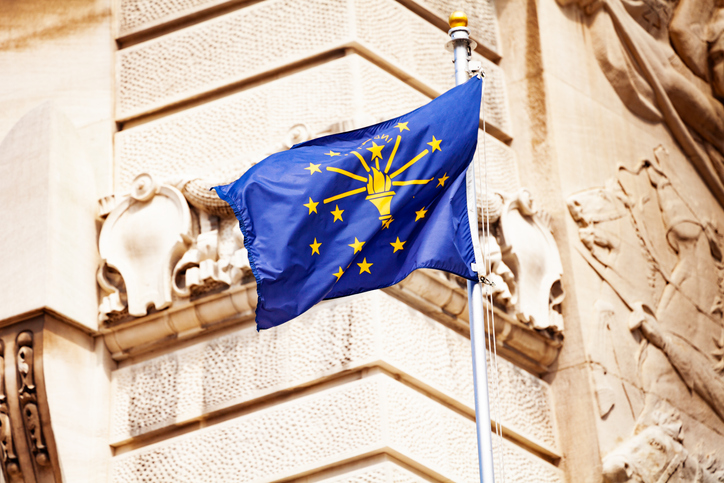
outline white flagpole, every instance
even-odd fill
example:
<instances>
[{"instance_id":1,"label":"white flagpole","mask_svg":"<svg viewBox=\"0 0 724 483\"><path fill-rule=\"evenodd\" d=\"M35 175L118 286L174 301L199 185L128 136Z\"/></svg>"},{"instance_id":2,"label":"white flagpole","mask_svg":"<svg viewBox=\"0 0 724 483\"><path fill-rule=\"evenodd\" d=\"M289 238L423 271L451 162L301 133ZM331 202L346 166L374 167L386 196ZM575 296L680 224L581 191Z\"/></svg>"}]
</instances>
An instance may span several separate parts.
<instances>
[{"instance_id":1,"label":"white flagpole","mask_svg":"<svg viewBox=\"0 0 724 483\"><path fill-rule=\"evenodd\" d=\"M481 483L494 483L495 479L494 474L491 425L485 341L482 283L467 281L468 303L472 351L478 452ZM471 50L475 48L475 42L470 40L467 25L467 17L462 11L452 13L449 20L451 41L447 43L454 53L455 76L456 86L465 83L469 78L469 68L468 63ZM482 275L484 269L479 240L475 175L475 164L471 161L467 174L467 187L468 215L475 253L476 263L475 271Z\"/></svg>"}]
</instances>

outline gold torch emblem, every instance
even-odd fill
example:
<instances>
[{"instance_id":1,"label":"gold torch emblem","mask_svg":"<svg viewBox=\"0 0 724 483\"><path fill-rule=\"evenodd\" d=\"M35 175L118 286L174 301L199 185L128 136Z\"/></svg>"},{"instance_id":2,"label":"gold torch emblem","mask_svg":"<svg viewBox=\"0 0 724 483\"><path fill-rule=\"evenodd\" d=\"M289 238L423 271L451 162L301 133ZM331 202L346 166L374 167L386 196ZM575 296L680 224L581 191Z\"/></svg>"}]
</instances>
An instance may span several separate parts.
<instances>
[{"instance_id":1,"label":"gold torch emblem","mask_svg":"<svg viewBox=\"0 0 724 483\"><path fill-rule=\"evenodd\" d=\"M371 159L368 163L360 152L353 150L348 153L355 156L367 173L366 177L335 167L326 167L327 171L334 172L359 181L366 182L366 186L335 195L323 200L325 204L350 196L367 192L367 199L376 207L380 214L379 218L386 226L392 218L391 209L392 200L396 192L391 190L392 186L421 185L429 183L434 178L419 180L393 181L393 179L402 173L429 153L428 148L422 151L394 172L389 173L401 141L401 136L397 135L393 148L383 169L380 166L380 161L384 162L382 151L393 139L385 134L366 141L357 149L361 150L371 140L373 145L364 149L372 153ZM440 141L433 137L432 142L426 143L432 147L433 152L440 149ZM404 130L409 130L406 123L400 123L395 127L400 129L400 133ZM330 151L327 155L336 156L341 154ZM377 140L381 141L381 145L377 145Z\"/></svg>"}]
</instances>

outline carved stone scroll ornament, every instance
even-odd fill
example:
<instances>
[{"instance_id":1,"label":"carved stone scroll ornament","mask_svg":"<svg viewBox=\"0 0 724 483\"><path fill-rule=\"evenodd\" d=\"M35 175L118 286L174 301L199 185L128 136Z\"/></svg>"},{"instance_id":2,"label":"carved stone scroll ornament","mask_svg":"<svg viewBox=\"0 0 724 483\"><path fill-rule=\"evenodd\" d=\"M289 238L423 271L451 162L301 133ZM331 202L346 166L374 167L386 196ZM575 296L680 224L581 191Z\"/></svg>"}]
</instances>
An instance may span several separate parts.
<instances>
[{"instance_id":1,"label":"carved stone scroll ornament","mask_svg":"<svg viewBox=\"0 0 724 483\"><path fill-rule=\"evenodd\" d=\"M200 210L198 216L200 223L201 231L191 247L183 256L176 265L173 272L173 289L175 294L180 297L196 297L207 293L226 288L241 281L243 276L251 271L247 253L243 241L242 235L235 218L231 220L219 219ZM222 246L224 232L230 240L226 240L226 247ZM221 229L220 225L225 225L225 230Z\"/></svg>"},{"instance_id":2,"label":"carved stone scroll ornament","mask_svg":"<svg viewBox=\"0 0 724 483\"><path fill-rule=\"evenodd\" d=\"M99 283L104 292L100 307L100 320L104 321L123 312L126 298L128 315L136 316L146 315L150 305L159 311L172 303L171 277L172 269L191 243L191 214L187 203L183 196L176 188L166 185L157 185L149 174L141 174L133 182L131 194L123 198L104 221L99 240L99 251L103 261L98 274Z\"/></svg>"},{"instance_id":3,"label":"carved stone scroll ornament","mask_svg":"<svg viewBox=\"0 0 724 483\"><path fill-rule=\"evenodd\" d=\"M17 341L18 398L28 443L36 463L42 466L48 465L50 462L43 432L38 406L38 397L35 382L33 340L33 334L29 331L25 331L18 334Z\"/></svg>"},{"instance_id":4,"label":"carved stone scroll ornament","mask_svg":"<svg viewBox=\"0 0 724 483\"><path fill-rule=\"evenodd\" d=\"M601 69L625 105L637 115L650 122L665 122L674 137L720 203L724 205L724 106L721 102L724 97L724 7L719 0L557 0L563 5L577 3L590 15L589 26L595 54Z\"/></svg>"},{"instance_id":5,"label":"carved stone scroll ornament","mask_svg":"<svg viewBox=\"0 0 724 483\"><path fill-rule=\"evenodd\" d=\"M519 320L539 330L563 331L563 321L559 308L564 296L561 284L562 266L556 243L552 235L547 214L534 208L530 193L526 190L522 190L514 196L504 196L504 203L499 223L499 239L501 259L505 266L498 266L496 270L500 279L509 281L506 284L510 291L515 314ZM514 278L514 282L510 281L510 274L505 272L508 267ZM490 250L493 255L496 250Z\"/></svg>"},{"instance_id":6,"label":"carved stone scroll ornament","mask_svg":"<svg viewBox=\"0 0 724 483\"><path fill-rule=\"evenodd\" d=\"M13 440L12 426L5 385L5 350L4 343L0 340L0 458L3 474L7 482L22 480L22 476Z\"/></svg>"}]
</instances>

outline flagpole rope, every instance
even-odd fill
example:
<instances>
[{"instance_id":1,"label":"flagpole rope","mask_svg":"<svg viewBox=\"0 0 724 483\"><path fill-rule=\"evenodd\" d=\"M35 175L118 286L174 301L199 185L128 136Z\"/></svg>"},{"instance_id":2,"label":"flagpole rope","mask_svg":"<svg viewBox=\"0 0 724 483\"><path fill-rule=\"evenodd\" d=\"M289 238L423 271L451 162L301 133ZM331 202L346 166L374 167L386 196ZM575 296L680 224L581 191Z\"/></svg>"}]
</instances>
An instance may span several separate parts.
<instances>
[{"instance_id":1,"label":"flagpole rope","mask_svg":"<svg viewBox=\"0 0 724 483\"><path fill-rule=\"evenodd\" d=\"M497 339L495 331L495 321L492 289L490 285L485 285L487 303L486 312L486 341L488 345L488 352L491 356L491 367L493 371L493 408L496 434L498 438L498 446L497 457L500 470L501 482L505 483L505 468L503 454L503 443L501 415L499 404L500 389L497 355ZM490 214L488 190L487 139L485 109L485 83L484 81L482 92L483 144L484 187L483 192L484 205L483 212L484 262L487 276L491 275L492 269L488 240L491 234L490 227ZM479 169L479 157L478 150L476 150L476 163Z\"/></svg>"}]
</instances>

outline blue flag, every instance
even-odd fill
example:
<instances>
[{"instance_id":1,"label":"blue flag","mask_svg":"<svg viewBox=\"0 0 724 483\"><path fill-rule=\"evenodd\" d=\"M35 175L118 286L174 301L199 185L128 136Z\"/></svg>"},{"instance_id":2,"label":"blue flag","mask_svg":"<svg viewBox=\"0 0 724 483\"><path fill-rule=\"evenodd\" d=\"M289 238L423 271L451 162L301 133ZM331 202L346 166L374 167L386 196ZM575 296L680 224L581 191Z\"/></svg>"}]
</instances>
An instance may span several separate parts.
<instances>
[{"instance_id":1,"label":"blue flag","mask_svg":"<svg viewBox=\"0 0 724 483\"><path fill-rule=\"evenodd\" d=\"M256 321L259 329L274 327L295 318L320 301L390 286L402 280L417 268L440 269L473 280L477 278L471 267L475 260L467 213L466 192L466 171L476 149L480 110L482 81L476 77L447 92L426 105L400 117L365 128L312 140L270 156L250 169L236 182L213 188L233 209L240 223L258 291Z\"/></svg>"}]
</instances>

